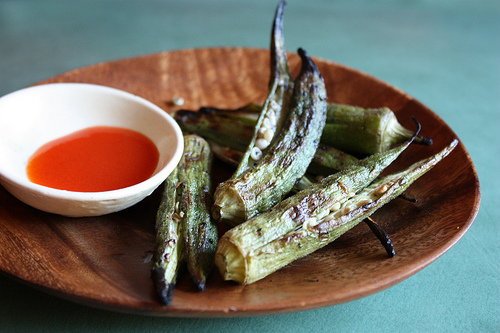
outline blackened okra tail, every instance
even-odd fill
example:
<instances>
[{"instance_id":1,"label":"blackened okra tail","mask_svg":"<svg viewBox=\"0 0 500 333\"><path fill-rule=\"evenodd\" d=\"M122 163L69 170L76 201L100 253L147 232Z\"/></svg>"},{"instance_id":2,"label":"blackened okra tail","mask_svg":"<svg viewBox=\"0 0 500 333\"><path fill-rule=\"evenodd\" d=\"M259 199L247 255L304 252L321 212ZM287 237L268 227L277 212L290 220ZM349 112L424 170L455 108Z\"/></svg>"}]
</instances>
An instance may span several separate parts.
<instances>
[{"instance_id":1,"label":"blackened okra tail","mask_svg":"<svg viewBox=\"0 0 500 333\"><path fill-rule=\"evenodd\" d=\"M233 280L241 284L248 284L263 278L295 260L305 256L323 247L336 239L407 189L413 182L432 168L453 150L457 144L457 139L436 155L418 162L401 172L382 178L346 200L337 206L328 205L327 210L320 212L314 209L307 209L305 202L300 201L294 206L295 216L299 217L302 223L283 235L268 237L264 237L267 230L259 229L259 225L254 224L263 214L229 231L220 239L216 256L216 264L224 278L228 280ZM281 219L267 220L270 225L282 224ZM266 239L266 241L247 242L251 239Z\"/></svg>"},{"instance_id":2,"label":"blackened okra tail","mask_svg":"<svg viewBox=\"0 0 500 333\"><path fill-rule=\"evenodd\" d=\"M364 221L368 226L371 230L377 237L386 251L389 257L393 258L396 254L394 247L391 240L389 236L382 227L379 226L371 217L367 217Z\"/></svg>"},{"instance_id":3,"label":"blackened okra tail","mask_svg":"<svg viewBox=\"0 0 500 333\"><path fill-rule=\"evenodd\" d=\"M188 270L194 282L200 290L204 290L207 278L213 270L215 253L217 242L217 224L211 217L210 210L212 202L211 183L211 173L212 153L209 144L201 137L194 135L186 135L184 139L184 154L178 166L178 174L180 197L179 209L182 219L182 226Z\"/></svg>"},{"instance_id":4,"label":"blackened okra tail","mask_svg":"<svg viewBox=\"0 0 500 333\"><path fill-rule=\"evenodd\" d=\"M316 151L326 118L326 91L323 79L318 69L304 50L299 49L298 53L301 57L302 63L301 71L294 84L294 90L290 108L290 113L276 141L272 142L264 156L256 162L253 167L219 185L215 193L215 200L212 212L215 218L224 220L231 224L236 225L258 214L266 211L276 204L291 190L294 185L305 173Z\"/></svg>"}]
</instances>

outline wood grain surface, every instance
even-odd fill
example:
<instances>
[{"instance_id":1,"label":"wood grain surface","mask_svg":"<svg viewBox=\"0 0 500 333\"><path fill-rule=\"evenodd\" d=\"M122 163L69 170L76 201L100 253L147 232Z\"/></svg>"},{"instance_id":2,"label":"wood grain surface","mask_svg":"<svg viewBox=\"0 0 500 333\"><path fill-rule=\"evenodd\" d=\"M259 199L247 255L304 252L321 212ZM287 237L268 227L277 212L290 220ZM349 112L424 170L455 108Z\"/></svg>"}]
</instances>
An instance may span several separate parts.
<instances>
[{"instance_id":1,"label":"wood grain surface","mask_svg":"<svg viewBox=\"0 0 500 333\"><path fill-rule=\"evenodd\" d=\"M477 214L480 202L480 191L476 169L461 142L450 155L408 189L407 194L420 200L416 204L397 199L385 206L373 216L389 233L397 253L394 258L388 258L378 240L364 224L359 225L328 246L251 285L243 286L223 281L218 272L213 273L204 292L199 292L187 276L181 276L171 306L162 306L156 299L150 274L154 235L154 222L159 196L157 192L133 207L117 213L95 218L67 218L42 212L21 203L0 186L0 270L12 278L60 297L90 306L116 311L159 316L212 317L262 315L310 309L344 303L385 289L409 277L434 261L456 243L468 230ZM99 84L121 89L148 99L168 112L175 109L171 99L176 95L185 99L182 108L195 110L202 106L226 108L238 107L250 102L262 102L266 97L269 72L269 50L237 48L215 48L211 49L193 49L162 53L98 64L68 72L40 83L81 82ZM404 92L365 74L329 61L314 58L326 82L329 101L369 107L389 106L396 113L400 122L411 129L414 125L409 116L415 116L422 124L422 134L435 140L431 147L412 145L387 171L399 170L418 160L434 154L457 136L436 114ZM219 182L230 176L232 169L217 160L213 182ZM297 74L301 60L294 54L289 54L292 73Z\"/></svg>"}]
</instances>

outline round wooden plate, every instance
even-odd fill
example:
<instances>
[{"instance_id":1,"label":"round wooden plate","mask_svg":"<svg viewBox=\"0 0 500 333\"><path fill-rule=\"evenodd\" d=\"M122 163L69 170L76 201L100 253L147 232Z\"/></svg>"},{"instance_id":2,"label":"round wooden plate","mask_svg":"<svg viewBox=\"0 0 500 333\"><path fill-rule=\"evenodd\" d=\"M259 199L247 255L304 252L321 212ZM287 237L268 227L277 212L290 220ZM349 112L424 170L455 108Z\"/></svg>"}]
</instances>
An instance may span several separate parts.
<instances>
[{"instance_id":1,"label":"round wooden plate","mask_svg":"<svg viewBox=\"0 0 500 333\"><path fill-rule=\"evenodd\" d=\"M204 292L199 292L186 274L180 277L171 306L163 306L156 300L150 274L154 235L154 220L159 197L157 192L132 208L110 215L92 218L67 218L42 212L25 205L0 188L0 269L8 275L57 296L86 305L117 311L149 315L188 317L212 317L261 315L310 309L343 303L381 291L411 276L431 263L456 243L468 230L477 214L480 202L480 190L475 168L463 144L459 145L451 154L409 188L407 194L420 200L416 204L397 199L382 208L373 217L391 236L397 255L389 259L380 243L364 224L359 225L328 246L251 285L245 286L223 281L218 272L214 271ZM99 84L121 89L148 99L170 113L175 107L171 102L174 94L185 99L182 108L195 110L202 106L233 108L252 102L261 102L266 98L269 75L269 50L241 48L215 48L211 49L195 49L166 52L99 64L69 72L40 83L81 82ZM422 123L422 135L435 139L432 146L412 145L390 168L392 172L435 153L457 136L436 114L407 94L368 75L332 62L315 58L327 86L329 101L369 107L389 106L403 125L413 129L412 115ZM223 181L233 170L217 161L215 182ZM290 54L290 65L294 74L298 72L301 60L294 54Z\"/></svg>"}]
</instances>

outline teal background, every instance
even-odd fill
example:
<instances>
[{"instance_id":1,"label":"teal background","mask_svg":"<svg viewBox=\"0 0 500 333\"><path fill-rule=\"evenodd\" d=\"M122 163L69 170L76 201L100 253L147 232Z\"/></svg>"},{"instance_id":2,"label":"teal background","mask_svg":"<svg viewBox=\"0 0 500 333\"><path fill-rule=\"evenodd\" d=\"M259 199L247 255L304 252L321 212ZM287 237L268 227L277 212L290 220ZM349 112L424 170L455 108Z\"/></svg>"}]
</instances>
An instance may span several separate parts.
<instances>
[{"instance_id":1,"label":"teal background","mask_svg":"<svg viewBox=\"0 0 500 333\"><path fill-rule=\"evenodd\" d=\"M482 196L480 212L470 230L453 248L424 270L395 286L371 296L341 305L294 313L247 318L219 319L192 319L145 317L99 310L66 301L28 287L0 274L0 332L7 332L188 332L432 332L500 332L500 271L499 248L500 198L498 168L500 148L498 131L500 120L500 1L448 1L444 0L366 1L289 0L285 15L286 48L293 51L301 46L311 54L358 69L392 84L413 96L436 112L456 133L468 150L479 174ZM271 24L277 0L209 1L180 0L176 1L97 1L93 0L41 1L0 1L0 96L66 71L100 62L174 49L226 46L268 48Z\"/></svg>"}]
</instances>

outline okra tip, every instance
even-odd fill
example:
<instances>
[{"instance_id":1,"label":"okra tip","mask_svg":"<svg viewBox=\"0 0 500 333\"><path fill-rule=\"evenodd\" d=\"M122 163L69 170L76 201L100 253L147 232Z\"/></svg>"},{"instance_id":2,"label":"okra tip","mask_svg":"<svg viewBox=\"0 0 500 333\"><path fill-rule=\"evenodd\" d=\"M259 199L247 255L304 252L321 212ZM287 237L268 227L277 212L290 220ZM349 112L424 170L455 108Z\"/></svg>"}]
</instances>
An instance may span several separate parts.
<instances>
[{"instance_id":1,"label":"okra tip","mask_svg":"<svg viewBox=\"0 0 500 333\"><path fill-rule=\"evenodd\" d=\"M371 230L377 237L383 246L386 251L387 255L391 258L395 256L396 254L394 247L391 240L389 236L382 227L381 227L370 217L368 217L364 220Z\"/></svg>"},{"instance_id":2,"label":"okra tip","mask_svg":"<svg viewBox=\"0 0 500 333\"><path fill-rule=\"evenodd\" d=\"M192 280L195 285L199 291L204 291L206 287L206 281L210 271L212 270L210 268L209 272L203 271L201 267L200 266L194 267L189 267L188 265L188 270L190 274Z\"/></svg>"},{"instance_id":3,"label":"okra tip","mask_svg":"<svg viewBox=\"0 0 500 333\"><path fill-rule=\"evenodd\" d=\"M155 287L156 293L158 297L160 302L164 305L168 305L172 302L173 294L175 287L175 283L167 283L165 279L165 271L163 267L156 266L158 267L153 267L151 272Z\"/></svg>"},{"instance_id":4,"label":"okra tip","mask_svg":"<svg viewBox=\"0 0 500 333\"><path fill-rule=\"evenodd\" d=\"M205 290L206 286L206 282L204 281L199 281L198 280L197 285L198 290L203 291Z\"/></svg>"},{"instance_id":5,"label":"okra tip","mask_svg":"<svg viewBox=\"0 0 500 333\"><path fill-rule=\"evenodd\" d=\"M281 31L282 27L283 23L282 23L284 15L284 10L287 4L286 1L282 0L281 0L276 8L275 17L275 19L273 23L273 33L278 27Z\"/></svg>"},{"instance_id":6,"label":"okra tip","mask_svg":"<svg viewBox=\"0 0 500 333\"><path fill-rule=\"evenodd\" d=\"M297 52L301 59L302 63L302 71L319 72L318 68L317 67L312 60L305 49L301 48L298 48Z\"/></svg>"}]
</instances>

